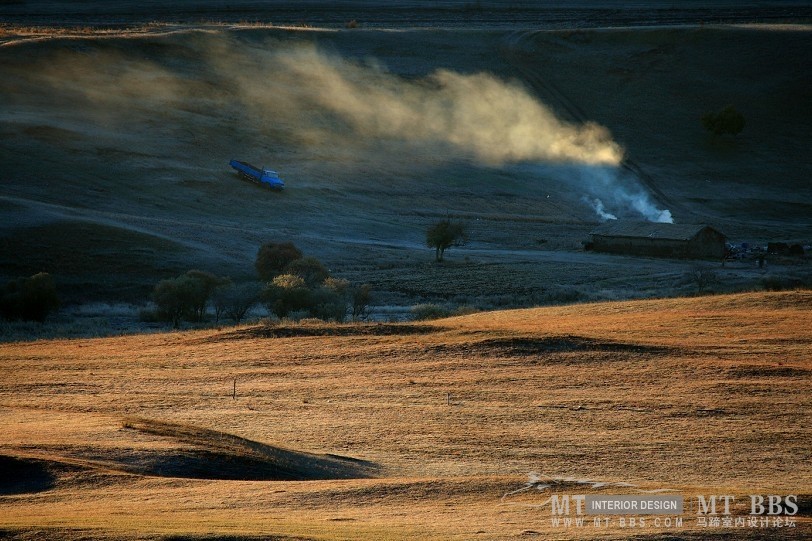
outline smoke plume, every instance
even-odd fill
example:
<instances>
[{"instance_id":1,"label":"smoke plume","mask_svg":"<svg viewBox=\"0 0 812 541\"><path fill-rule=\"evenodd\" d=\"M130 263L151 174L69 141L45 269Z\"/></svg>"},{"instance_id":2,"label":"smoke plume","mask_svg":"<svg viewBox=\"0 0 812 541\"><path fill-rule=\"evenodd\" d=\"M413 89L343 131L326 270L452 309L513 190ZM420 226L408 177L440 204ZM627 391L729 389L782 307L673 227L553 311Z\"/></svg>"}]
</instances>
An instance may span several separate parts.
<instances>
[{"instance_id":1,"label":"smoke plume","mask_svg":"<svg viewBox=\"0 0 812 541\"><path fill-rule=\"evenodd\" d=\"M364 141L396 141L426 150L443 160L472 158L486 165L499 165L530 162L567 165L578 169L580 179L568 179L571 185L591 195L589 202L601 219L617 219L616 213L607 210L606 205L631 212L635 217L657 222L672 222L670 211L657 208L646 191L632 179L622 177L618 169L624 153L606 128L593 123L574 125L563 121L518 83L506 82L486 73L462 74L440 69L424 79L411 80L392 74L376 63L359 63L322 52L310 45L279 50L263 56L260 61L266 72L273 73L259 88L254 79L240 80L245 102L258 106L265 115L272 111L275 122L291 111L297 111L299 116L291 124L303 139L313 144L329 144L335 153L352 146L348 154L359 155Z\"/></svg>"},{"instance_id":2,"label":"smoke plume","mask_svg":"<svg viewBox=\"0 0 812 541\"><path fill-rule=\"evenodd\" d=\"M136 129L133 121L145 124L142 129L171 129L172 125L192 135L196 145L233 145L219 130L238 135L245 141L263 141L278 151L296 149L324 163L331 161L360 169L371 163L396 169L395 161L437 165L463 159L494 167L512 164L543 164L566 167L568 189L579 190L601 219L611 219L626 210L651 221L671 221L670 212L657 208L643 188L618 173L624 153L607 129L594 123L576 125L561 120L517 82L504 81L488 73L463 74L441 69L421 78L399 77L373 61L360 62L324 52L312 44L275 41L244 43L218 33L204 33L185 38L196 45L195 55L179 64L170 53L164 56L140 54L137 43L130 49L95 53L93 57L72 55L51 64L42 77L72 102L82 92L99 124ZM154 124L146 112L163 122ZM246 126L258 132L259 136L248 132Z\"/></svg>"},{"instance_id":3,"label":"smoke plume","mask_svg":"<svg viewBox=\"0 0 812 541\"><path fill-rule=\"evenodd\" d=\"M489 165L530 161L550 161L595 164L617 164L622 158L622 151L605 128L593 123L576 126L561 121L544 105L536 100L519 84L506 82L486 73L462 74L442 69L420 80L408 80L389 73L378 64L352 62L338 56L324 53L312 46L298 46L269 54L264 59L264 88L256 88L256 81L243 81L243 91L253 103L268 103L268 99L258 95L264 91L274 98L274 103L292 103L297 111L310 111L310 125L299 128L312 130L316 123L321 130L346 130L357 140L396 140L424 146L435 145L439 151L472 158ZM325 118L334 120L333 126L325 125Z\"/></svg>"},{"instance_id":4,"label":"smoke plume","mask_svg":"<svg viewBox=\"0 0 812 541\"><path fill-rule=\"evenodd\" d=\"M599 198L592 198L584 197L583 200L592 207L596 214L600 217L602 221L617 220L617 216L606 211L604 204Z\"/></svg>"},{"instance_id":5,"label":"smoke plume","mask_svg":"<svg viewBox=\"0 0 812 541\"><path fill-rule=\"evenodd\" d=\"M603 221L615 219L619 217L661 223L673 223L673 218L669 210L659 208L650 195L636 178L616 167L579 165L553 170L552 174L560 178L565 177L567 182L574 188L582 190L590 194L582 199L596 214ZM549 169L544 170L550 175Z\"/></svg>"}]
</instances>

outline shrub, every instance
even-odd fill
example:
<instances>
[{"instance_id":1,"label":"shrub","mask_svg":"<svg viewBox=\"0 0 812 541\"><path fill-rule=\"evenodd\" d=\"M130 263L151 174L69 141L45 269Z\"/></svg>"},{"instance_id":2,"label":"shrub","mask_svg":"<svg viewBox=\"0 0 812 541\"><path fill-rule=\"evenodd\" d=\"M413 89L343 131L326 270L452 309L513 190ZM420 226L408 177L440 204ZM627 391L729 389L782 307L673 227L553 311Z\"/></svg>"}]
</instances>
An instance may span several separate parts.
<instances>
[{"instance_id":1,"label":"shrub","mask_svg":"<svg viewBox=\"0 0 812 541\"><path fill-rule=\"evenodd\" d=\"M552 290L546 292L530 304L560 304L571 303L583 300L584 295L578 288L571 286L561 286L553 288Z\"/></svg>"},{"instance_id":2,"label":"shrub","mask_svg":"<svg viewBox=\"0 0 812 541\"><path fill-rule=\"evenodd\" d=\"M347 290L349 285L346 280L338 280L330 278L323 285L311 292L311 299L310 312L312 316L324 320L342 322L346 319L347 307Z\"/></svg>"},{"instance_id":3,"label":"shrub","mask_svg":"<svg viewBox=\"0 0 812 541\"><path fill-rule=\"evenodd\" d=\"M39 273L27 278L21 278L8 282L4 288L0 297L0 312L5 319L44 322L48 315L60 305L54 280L49 273Z\"/></svg>"},{"instance_id":4,"label":"shrub","mask_svg":"<svg viewBox=\"0 0 812 541\"><path fill-rule=\"evenodd\" d=\"M155 287L153 294L153 300L157 308L157 315L160 320L172 322L173 326L178 328L181 318L194 319L196 315L196 310L205 294L205 287L202 282L188 275L183 275L175 278L161 280Z\"/></svg>"},{"instance_id":5,"label":"shrub","mask_svg":"<svg viewBox=\"0 0 812 541\"><path fill-rule=\"evenodd\" d=\"M314 320L310 318L310 312L307 310L296 310L288 313L284 320L290 322L294 322L298 323L305 322L309 322L318 321L320 324L323 323L321 320Z\"/></svg>"},{"instance_id":6,"label":"shrub","mask_svg":"<svg viewBox=\"0 0 812 541\"><path fill-rule=\"evenodd\" d=\"M455 316L464 316L473 314L481 312L479 308L472 306L460 306L452 311L450 315Z\"/></svg>"},{"instance_id":7,"label":"shrub","mask_svg":"<svg viewBox=\"0 0 812 541\"><path fill-rule=\"evenodd\" d=\"M697 288L697 292L701 294L702 293L712 286L717 284L719 280L717 274L711 269L696 266L693 267L688 276Z\"/></svg>"},{"instance_id":8,"label":"shrub","mask_svg":"<svg viewBox=\"0 0 812 541\"><path fill-rule=\"evenodd\" d=\"M761 279L761 287L767 291L783 291L803 288L805 285L803 281L797 278L768 275Z\"/></svg>"},{"instance_id":9,"label":"shrub","mask_svg":"<svg viewBox=\"0 0 812 541\"><path fill-rule=\"evenodd\" d=\"M144 307L139 311L138 316L139 321L145 323L157 323L161 321L157 309L153 309L149 307Z\"/></svg>"},{"instance_id":10,"label":"shrub","mask_svg":"<svg viewBox=\"0 0 812 541\"><path fill-rule=\"evenodd\" d=\"M230 283L230 279L225 277L219 277L209 272L198 270L191 270L186 273L186 276L201 283L193 308L193 319L200 322L204 319L207 305L211 296L215 289L226 284Z\"/></svg>"},{"instance_id":11,"label":"shrub","mask_svg":"<svg viewBox=\"0 0 812 541\"><path fill-rule=\"evenodd\" d=\"M267 286L262 295L262 299L269 311L280 318L287 317L291 312L306 311L310 308L311 302L311 292L306 286L304 279L298 276L287 274L283 274L278 276Z\"/></svg>"},{"instance_id":12,"label":"shrub","mask_svg":"<svg viewBox=\"0 0 812 541\"><path fill-rule=\"evenodd\" d=\"M325 279L322 286L338 294L343 295L347 295L350 288L349 282L345 279L329 277L330 278Z\"/></svg>"},{"instance_id":13,"label":"shrub","mask_svg":"<svg viewBox=\"0 0 812 541\"><path fill-rule=\"evenodd\" d=\"M261 247L257 257L256 267L260 275L268 276L268 282L261 294L261 300L270 313L280 318L294 319L313 318L342 322L346 319L349 297L356 294L347 280L330 277L329 271L322 262L313 257L303 257L300 251L290 243L275 244L270 243ZM218 303L224 303L226 299L218 299Z\"/></svg>"},{"instance_id":14,"label":"shrub","mask_svg":"<svg viewBox=\"0 0 812 541\"><path fill-rule=\"evenodd\" d=\"M364 284L357 287L352 290L352 304L351 309L352 319L356 321L367 319L369 316L368 308L371 301L371 284Z\"/></svg>"},{"instance_id":15,"label":"shrub","mask_svg":"<svg viewBox=\"0 0 812 541\"><path fill-rule=\"evenodd\" d=\"M312 303L309 309L310 316L326 321L335 321L340 323L346 321L347 304L344 298L331 291L324 288L321 288L313 293L311 299Z\"/></svg>"},{"instance_id":16,"label":"shrub","mask_svg":"<svg viewBox=\"0 0 812 541\"><path fill-rule=\"evenodd\" d=\"M154 288L152 298L157 307L156 315L159 320L172 322L174 327L178 327L181 319L186 319L192 321L200 321L204 319L209 299L216 288L230 282L229 278L218 277L208 272L197 270L191 270L183 275L173 278L160 281Z\"/></svg>"},{"instance_id":17,"label":"shrub","mask_svg":"<svg viewBox=\"0 0 812 541\"><path fill-rule=\"evenodd\" d=\"M312 288L324 283L329 276L329 272L325 266L317 259L313 257L303 257L290 262L284 269L285 274L297 276L303 279L307 287Z\"/></svg>"},{"instance_id":18,"label":"shrub","mask_svg":"<svg viewBox=\"0 0 812 541\"><path fill-rule=\"evenodd\" d=\"M216 321L218 322L221 315L228 317L239 323L245 316L259 301L263 292L263 285L258 282L245 282L247 283L235 284L231 283L220 286L213 292L212 299L215 310Z\"/></svg>"},{"instance_id":19,"label":"shrub","mask_svg":"<svg viewBox=\"0 0 812 541\"><path fill-rule=\"evenodd\" d=\"M303 253L290 242L280 243L269 242L263 245L259 248L255 262L255 268L261 280L266 281L270 281L276 276L282 273L285 268L292 262L302 258Z\"/></svg>"}]
</instances>

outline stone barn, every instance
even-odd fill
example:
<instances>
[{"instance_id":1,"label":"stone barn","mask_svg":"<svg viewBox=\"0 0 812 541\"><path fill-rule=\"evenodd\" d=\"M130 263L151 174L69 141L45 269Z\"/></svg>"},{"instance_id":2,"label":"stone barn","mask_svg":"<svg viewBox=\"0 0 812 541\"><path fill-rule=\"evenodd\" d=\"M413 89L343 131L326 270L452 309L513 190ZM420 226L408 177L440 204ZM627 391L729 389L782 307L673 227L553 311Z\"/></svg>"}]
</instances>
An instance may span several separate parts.
<instances>
[{"instance_id":1,"label":"stone barn","mask_svg":"<svg viewBox=\"0 0 812 541\"><path fill-rule=\"evenodd\" d=\"M596 251L632 255L696 259L723 258L726 252L726 236L709 225L691 225L660 223L620 221L612 220L603 224L591 232L591 247Z\"/></svg>"}]
</instances>

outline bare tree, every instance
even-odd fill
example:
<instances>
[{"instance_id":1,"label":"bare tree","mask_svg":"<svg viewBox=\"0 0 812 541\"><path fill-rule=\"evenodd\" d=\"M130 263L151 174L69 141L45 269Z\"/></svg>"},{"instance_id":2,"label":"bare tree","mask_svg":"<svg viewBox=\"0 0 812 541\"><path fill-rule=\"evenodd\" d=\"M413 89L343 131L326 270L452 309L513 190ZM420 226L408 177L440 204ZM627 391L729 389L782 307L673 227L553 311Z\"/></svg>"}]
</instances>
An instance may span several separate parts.
<instances>
[{"instance_id":1,"label":"bare tree","mask_svg":"<svg viewBox=\"0 0 812 541\"><path fill-rule=\"evenodd\" d=\"M717 283L718 283L718 277L715 271L706 267L694 266L688 275L697 288L697 292L701 294L709 287Z\"/></svg>"}]
</instances>

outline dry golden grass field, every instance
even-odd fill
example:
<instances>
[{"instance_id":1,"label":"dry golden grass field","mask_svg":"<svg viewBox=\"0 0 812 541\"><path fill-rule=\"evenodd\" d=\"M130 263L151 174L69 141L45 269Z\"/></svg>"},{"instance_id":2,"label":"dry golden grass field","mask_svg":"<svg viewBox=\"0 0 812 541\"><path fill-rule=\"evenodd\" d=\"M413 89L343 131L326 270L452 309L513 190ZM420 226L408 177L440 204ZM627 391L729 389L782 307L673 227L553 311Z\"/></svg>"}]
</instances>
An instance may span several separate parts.
<instances>
[{"instance_id":1,"label":"dry golden grass field","mask_svg":"<svg viewBox=\"0 0 812 541\"><path fill-rule=\"evenodd\" d=\"M800 291L595 304L487 313L420 324L246 326L228 329L97 339L0 344L0 537L26 539L469 539L582 538L667 539L808 539L812 532L810 498L812 494L812 360L812 292ZM682 495L736 494L733 517L749 514L746 494L797 494L799 510L792 528L701 528L687 506L682 527L570 527L554 526L546 500L552 489L572 494L630 493L667 489ZM536 488L546 478L554 487L543 491Z\"/></svg>"},{"instance_id":2,"label":"dry golden grass field","mask_svg":"<svg viewBox=\"0 0 812 541\"><path fill-rule=\"evenodd\" d=\"M0 323L0 541L252 540L321 541L591 539L655 540L812 539L812 163L809 150L812 121L812 6L807 2L609 0L526 2L447 0L439 1L133 0L0 0L0 283L41 272L52 274L63 306L44 324ZM197 268L244 283L256 280L254 261L260 244L290 241L325 264L333 276L373 290L372 323L255 322L266 313L257 307L250 325L144 334L170 324L148 321L156 282ZM712 224L748 256L726 263L591 253L582 243L609 212L624 221L672 217L677 224ZM582 495L683 496L685 509L671 516L558 516L553 501ZM438 264L426 244L426 228L445 217L464 222L470 240ZM275 194L239 179L228 165L232 158L278 169L287 189ZM742 111L747 127L736 136L709 135L699 118L728 104ZM465 317L396 324L428 304ZM754 255L775 241L806 247L806 256ZM776 515L754 514L750 496L783 498ZM699 501L735 497L728 513L707 516ZM509 311L504 308L580 303Z\"/></svg>"}]
</instances>

